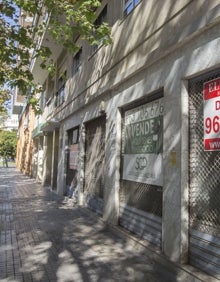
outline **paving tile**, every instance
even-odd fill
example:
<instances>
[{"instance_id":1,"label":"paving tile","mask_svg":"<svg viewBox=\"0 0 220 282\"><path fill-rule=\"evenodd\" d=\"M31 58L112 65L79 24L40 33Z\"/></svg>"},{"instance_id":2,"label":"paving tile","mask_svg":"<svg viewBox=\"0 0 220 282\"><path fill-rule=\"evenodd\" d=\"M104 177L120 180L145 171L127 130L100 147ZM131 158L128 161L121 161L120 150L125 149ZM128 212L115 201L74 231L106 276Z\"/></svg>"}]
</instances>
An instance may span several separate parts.
<instances>
[{"instance_id":1,"label":"paving tile","mask_svg":"<svg viewBox=\"0 0 220 282\"><path fill-rule=\"evenodd\" d=\"M0 177L5 184L4 188L0 187L0 224L1 228L0 239L0 280L4 281L41 282L81 282L113 282L117 281L122 282L142 282L146 281L169 282L176 281L177 268L160 271L161 265L143 254L143 249L130 246L126 237L120 236L110 228L106 227L100 219L87 209L68 204L60 197L47 189L42 187L33 180L13 169L0 169Z\"/></svg>"}]
</instances>

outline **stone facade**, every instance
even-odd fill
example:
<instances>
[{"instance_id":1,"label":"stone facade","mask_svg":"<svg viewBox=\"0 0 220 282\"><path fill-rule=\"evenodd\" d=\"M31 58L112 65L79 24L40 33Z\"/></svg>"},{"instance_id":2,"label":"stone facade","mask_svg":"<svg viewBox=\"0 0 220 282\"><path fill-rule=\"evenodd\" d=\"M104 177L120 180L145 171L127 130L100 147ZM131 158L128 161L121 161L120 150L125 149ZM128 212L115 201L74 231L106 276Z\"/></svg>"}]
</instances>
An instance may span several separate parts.
<instances>
[{"instance_id":1,"label":"stone facade","mask_svg":"<svg viewBox=\"0 0 220 282\"><path fill-rule=\"evenodd\" d=\"M33 111L31 107L26 105L26 106L23 112L21 113L19 122L18 133L17 153L16 160L16 167L22 172L27 175L32 176L33 168L32 160L33 158L33 147L32 132L34 128L35 118L34 112Z\"/></svg>"},{"instance_id":2,"label":"stone facade","mask_svg":"<svg viewBox=\"0 0 220 282\"><path fill-rule=\"evenodd\" d=\"M49 185L61 195L67 195L73 186L77 194L76 199L80 205L87 205L101 215L103 219L111 224L119 224L130 227L120 221L123 215L121 195L120 191L124 180L128 181L125 176L127 172L122 170L128 165L122 161L125 154L123 145L127 138L124 134L126 126L125 118L132 110L138 112L137 108L146 105L144 109L161 99L163 108L162 119L162 163L159 164L163 180L160 185L162 201L161 206L161 214L153 217L159 227L159 247L163 253L173 261L186 264L189 260L189 184L190 180L189 169L189 98L188 85L189 81L219 68L220 62L220 53L216 51L220 43L220 8L219 1L194 1L190 0L176 1L171 0L159 1L141 1L124 17L123 1L113 0L103 0L97 14L101 13L107 4L107 18L112 30L113 43L108 47L100 46L95 50L79 39L78 44L82 47L81 51L73 56L60 49L53 48L57 59L57 75L53 78L38 72L38 66L33 67L33 72L37 81L44 85L45 91L42 96L43 122L43 145L42 184ZM130 214L138 213L137 218L147 217L151 218L151 211L146 212L146 208L129 207L128 201L124 203ZM148 180L142 180L146 185L141 188L135 184L126 184L125 191L129 191L134 185L140 193L147 193L147 189L152 190L156 182ZM105 152L98 165L97 159L103 151ZM62 76L65 72L66 82L62 81ZM93 156L96 150L100 150L100 154ZM150 166L154 166L155 162L150 160ZM131 153L128 157L132 164ZM131 230L135 233L136 227ZM147 121L147 117L141 121ZM130 182L142 182L134 180Z\"/></svg>"}]
</instances>

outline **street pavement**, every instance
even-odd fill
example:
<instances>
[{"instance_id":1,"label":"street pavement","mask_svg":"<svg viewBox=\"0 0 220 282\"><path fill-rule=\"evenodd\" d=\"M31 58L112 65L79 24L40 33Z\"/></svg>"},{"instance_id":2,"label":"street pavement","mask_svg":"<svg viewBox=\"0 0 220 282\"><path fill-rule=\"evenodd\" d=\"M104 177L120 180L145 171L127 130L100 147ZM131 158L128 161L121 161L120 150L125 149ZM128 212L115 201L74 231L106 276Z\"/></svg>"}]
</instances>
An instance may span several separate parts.
<instances>
[{"instance_id":1,"label":"street pavement","mask_svg":"<svg viewBox=\"0 0 220 282\"><path fill-rule=\"evenodd\" d=\"M199 272L187 271L177 265L170 262L163 256L152 249L141 244L131 236L118 227L107 226L100 218L86 208L77 206L70 200L66 201L47 188L43 188L33 180L12 168L0 168L0 281L58 281L67 282L72 281L81 282L92 281L96 282L125 281L148 281L152 282L157 281L167 282L174 281L208 281L206 276L199 276Z\"/></svg>"}]
</instances>

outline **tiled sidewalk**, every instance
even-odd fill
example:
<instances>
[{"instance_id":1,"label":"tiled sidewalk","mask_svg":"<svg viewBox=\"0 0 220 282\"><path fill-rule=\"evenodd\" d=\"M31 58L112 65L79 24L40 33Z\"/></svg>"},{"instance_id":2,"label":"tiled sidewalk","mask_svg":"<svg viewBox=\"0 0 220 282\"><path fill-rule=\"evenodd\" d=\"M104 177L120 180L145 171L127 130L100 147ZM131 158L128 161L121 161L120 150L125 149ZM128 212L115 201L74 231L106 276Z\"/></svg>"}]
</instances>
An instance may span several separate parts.
<instances>
[{"instance_id":1,"label":"tiled sidewalk","mask_svg":"<svg viewBox=\"0 0 220 282\"><path fill-rule=\"evenodd\" d=\"M6 169L0 168L0 229L1 233L0 240L0 281L77 281L98 281L102 282L115 281L151 281L201 281L163 259L158 260L159 256L141 246L114 229L108 227L98 218L86 209L64 203L62 199L47 189L42 187L33 180L12 169Z\"/></svg>"}]
</instances>

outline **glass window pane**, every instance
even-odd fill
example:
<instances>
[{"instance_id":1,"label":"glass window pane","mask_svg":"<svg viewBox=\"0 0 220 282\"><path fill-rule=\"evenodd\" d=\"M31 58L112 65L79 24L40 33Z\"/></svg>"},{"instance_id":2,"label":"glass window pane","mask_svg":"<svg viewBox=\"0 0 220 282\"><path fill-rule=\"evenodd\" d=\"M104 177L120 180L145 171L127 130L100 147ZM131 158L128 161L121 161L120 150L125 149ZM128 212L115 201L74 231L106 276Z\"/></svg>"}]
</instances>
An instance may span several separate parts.
<instances>
[{"instance_id":1,"label":"glass window pane","mask_svg":"<svg viewBox=\"0 0 220 282\"><path fill-rule=\"evenodd\" d=\"M140 1L141 0L139 0L134 0L135 7Z\"/></svg>"},{"instance_id":2,"label":"glass window pane","mask_svg":"<svg viewBox=\"0 0 220 282\"><path fill-rule=\"evenodd\" d=\"M128 15L135 7L135 6L139 4L141 0L125 0L124 11L125 15Z\"/></svg>"}]
</instances>

